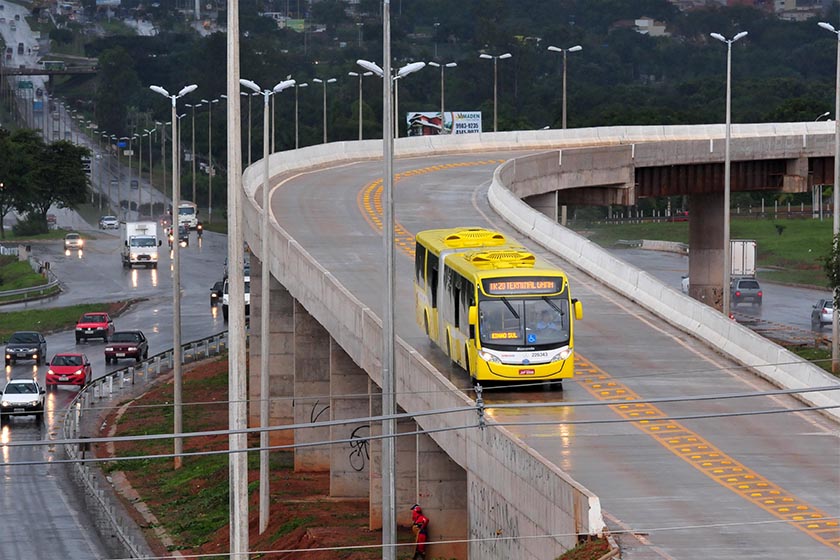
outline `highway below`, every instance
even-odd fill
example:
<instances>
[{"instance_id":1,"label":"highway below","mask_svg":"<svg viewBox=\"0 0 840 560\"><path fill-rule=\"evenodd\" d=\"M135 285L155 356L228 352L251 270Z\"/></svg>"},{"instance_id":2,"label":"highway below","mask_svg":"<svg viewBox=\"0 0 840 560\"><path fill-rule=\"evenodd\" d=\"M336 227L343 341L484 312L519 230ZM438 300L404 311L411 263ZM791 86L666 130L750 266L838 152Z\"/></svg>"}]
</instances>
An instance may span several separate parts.
<instances>
[{"instance_id":1,"label":"highway below","mask_svg":"<svg viewBox=\"0 0 840 560\"><path fill-rule=\"evenodd\" d=\"M555 405L540 409L488 410L489 418L508 425L528 444L600 496L611 529L641 535L638 539L620 535L626 558L704 559L708 558L785 559L789 558L836 559L836 519L840 514L840 469L836 468L840 449L837 425L816 413L789 412L784 414L719 417L668 422L666 433L656 433L634 419L696 415L720 415L802 407L789 397L689 400L703 395L749 394L773 389L768 384L574 268L526 242L536 252L563 267L569 273L573 295L583 302L585 319L577 324L578 377L557 394L533 387L489 389L484 397L488 404L549 402ZM383 308L384 279L380 208L375 181L381 179L382 162L363 162L275 178L270 207L277 222L359 299L376 311ZM396 160L397 333L465 391L471 386L465 372L451 368L447 359L428 342L413 320L413 234L423 229L462 226L490 226L517 237L489 208L485 195L495 167L513 153L482 154ZM629 398L683 397L689 401L642 406L630 412L618 406L574 408L575 403ZM834 517L832 531L816 530L807 521ZM542 425L514 424L540 421Z\"/></svg>"},{"instance_id":2,"label":"highway below","mask_svg":"<svg viewBox=\"0 0 840 560\"><path fill-rule=\"evenodd\" d=\"M3 481L0 485L0 558L52 560L91 560L118 556L107 549L91 524L90 515L76 497L77 491L67 479L65 465L16 466L7 464L22 461L50 461L63 457L61 451L52 447L3 447ZM172 290L169 253L164 242L159 269L124 269L120 264L118 234L93 231L84 233L97 237L87 242L84 252L64 253L62 240L33 245L33 255L48 261L61 280L64 292L51 300L31 303L29 307L60 306L82 303L138 300L129 310L115 319L117 330L141 329L149 339L150 355L172 348ZM199 243L194 232L189 247L181 250L182 276L182 329L184 342L218 333L226 329L220 311L209 307L209 289L214 281L221 278L226 251L226 237L207 232ZM0 443L60 438L64 410L79 390L75 387L59 386L57 390L47 394L47 409L43 426L30 416L11 419L0 431ZM57 352L76 351L85 353L92 363L94 379L110 371L130 365L130 360L105 366L103 341L93 340L75 345L73 330L46 335L49 359ZM33 376L43 385L47 366L37 367L30 361L5 368L5 380ZM23 306L4 306L4 312Z\"/></svg>"}]
</instances>

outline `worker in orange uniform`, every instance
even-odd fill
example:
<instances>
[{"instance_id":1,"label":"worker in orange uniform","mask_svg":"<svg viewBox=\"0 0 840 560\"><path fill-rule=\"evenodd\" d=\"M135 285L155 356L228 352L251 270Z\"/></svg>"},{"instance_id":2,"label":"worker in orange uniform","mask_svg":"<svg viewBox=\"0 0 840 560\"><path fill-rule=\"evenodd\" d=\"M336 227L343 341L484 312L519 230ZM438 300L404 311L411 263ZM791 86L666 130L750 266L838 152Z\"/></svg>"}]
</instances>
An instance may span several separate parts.
<instances>
[{"instance_id":1,"label":"worker in orange uniform","mask_svg":"<svg viewBox=\"0 0 840 560\"><path fill-rule=\"evenodd\" d=\"M424 515L420 506L416 504L411 507L412 515L412 529L416 537L416 545L413 560L425 560L426 542L428 538L428 529L429 519Z\"/></svg>"}]
</instances>

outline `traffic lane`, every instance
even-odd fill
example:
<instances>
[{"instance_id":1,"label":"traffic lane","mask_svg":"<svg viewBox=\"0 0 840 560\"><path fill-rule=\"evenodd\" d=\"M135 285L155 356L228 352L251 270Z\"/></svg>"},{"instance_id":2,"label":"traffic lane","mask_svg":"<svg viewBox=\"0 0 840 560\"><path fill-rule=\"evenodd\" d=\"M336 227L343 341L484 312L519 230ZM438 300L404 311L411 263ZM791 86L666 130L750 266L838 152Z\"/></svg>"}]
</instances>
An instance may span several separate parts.
<instances>
[{"instance_id":1,"label":"traffic lane","mask_svg":"<svg viewBox=\"0 0 840 560\"><path fill-rule=\"evenodd\" d=\"M762 306L742 305L733 306L732 311L750 317L806 331L813 331L810 320L813 305L821 298L830 298L830 293L826 290L778 284L763 280L759 269L757 276L763 292ZM688 256L672 253L635 249L610 249L613 255L640 269L650 273L669 287L679 290L682 276L688 274Z\"/></svg>"},{"instance_id":2,"label":"traffic lane","mask_svg":"<svg viewBox=\"0 0 840 560\"><path fill-rule=\"evenodd\" d=\"M761 387L761 381L720 361L715 354L680 331L662 327L663 321L638 309L565 263L561 264L570 274L574 295L584 301L585 320L577 325L579 353L624 378L619 380L646 397L748 391ZM660 457L666 471L676 478L667 485L685 489L683 493L658 494L649 490L658 486L663 472L645 468L633 473L633 478L622 477L625 460L609 448L594 448L581 440L543 437L540 430L521 428L519 433L531 445L555 461L565 460L573 476L601 496L608 511L640 528L654 520L669 524L703 525L714 515L725 523L740 523L746 514L765 519L766 513L682 462L677 456L647 437L637 437L631 446L641 463L648 457ZM341 225L336 222L347 213L362 186L381 175L381 163L311 173L276 190L271 203L277 221L362 300L376 310L382 307L381 237L372 239L365 231L366 221L359 217ZM458 224L481 225L484 216L492 216L483 193L476 193L475 168L470 168L470 179L447 173L438 173L439 189L449 187L444 206L440 193L405 180L397 183L397 221L412 230L451 225L454 213ZM837 452L837 442L826 425L814 426L811 419L791 419L792 415L780 415L775 422L766 422L757 436L737 420L728 422L728 429L759 448L720 442L727 452L745 457L773 455L765 446L778 433L815 433L819 436L801 438L805 451L777 444L780 466L794 483L798 477L813 475L822 487L836 487L840 481L822 469L806 475L799 469L803 453L818 458L820 464L830 464ZM777 558L778 551L804 552L804 556L825 553L825 548L794 528L771 524L756 528L745 547ZM397 259L397 333L416 340L419 329L414 323L412 287L413 263L400 254ZM690 537L682 538L657 534L657 543L686 555ZM574 402L594 399L579 383L566 383L564 399ZM684 511L668 511L658 519L653 515L664 495L685 504ZM817 496L814 503L836 514L840 509L836 497ZM427 358L442 355L427 343L414 346ZM418 166L398 160L395 165L398 173ZM573 409L572 418L587 419L586 409ZM810 497L810 484L790 488ZM318 232L328 227L330 240L324 243ZM734 506L717 511L718 498ZM514 412L520 419L530 414L522 410ZM706 437L714 440L716 432L710 430ZM698 500L698 494L715 500ZM412 210L401 214L402 205ZM369 239L373 245L359 247ZM416 229L406 224L414 219ZM765 398L761 406L770 407Z\"/></svg>"}]
</instances>

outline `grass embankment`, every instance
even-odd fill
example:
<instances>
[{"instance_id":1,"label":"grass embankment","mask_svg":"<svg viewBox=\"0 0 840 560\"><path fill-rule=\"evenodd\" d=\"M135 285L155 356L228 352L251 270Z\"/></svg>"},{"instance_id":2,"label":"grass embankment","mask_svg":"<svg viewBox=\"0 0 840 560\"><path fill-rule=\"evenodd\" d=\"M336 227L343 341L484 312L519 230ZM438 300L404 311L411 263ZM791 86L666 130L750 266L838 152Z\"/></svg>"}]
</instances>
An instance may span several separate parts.
<instances>
[{"instance_id":1,"label":"grass embankment","mask_svg":"<svg viewBox=\"0 0 840 560\"><path fill-rule=\"evenodd\" d=\"M121 302L83 304L71 306L45 309L31 309L20 311L0 312L0 340L6 340L11 333L25 330L38 331L43 333L56 332L71 329L82 314L90 312L106 311L113 317L125 310L129 302L119 301Z\"/></svg>"},{"instance_id":2,"label":"grass embankment","mask_svg":"<svg viewBox=\"0 0 840 560\"><path fill-rule=\"evenodd\" d=\"M756 219L734 218L731 223L730 239L749 239L757 241L757 267L761 269L760 277L769 281L813 286L822 288L827 286L827 279L819 260L830 253L832 240L832 224L830 220L796 219ZM611 247L619 240L653 239L688 243L688 222L678 223L602 224L594 224L575 228L581 230L585 229L589 238L603 247Z\"/></svg>"},{"instance_id":3,"label":"grass embankment","mask_svg":"<svg viewBox=\"0 0 840 560\"><path fill-rule=\"evenodd\" d=\"M63 239L67 232L67 230L58 229L49 231L41 234L17 236L11 228L5 228L5 237L0 238L0 244L4 244L8 246L12 246L18 244L25 244L29 241L38 241Z\"/></svg>"},{"instance_id":4,"label":"grass embankment","mask_svg":"<svg viewBox=\"0 0 840 560\"><path fill-rule=\"evenodd\" d=\"M0 256L0 292L40 286L47 284L47 278L33 270L28 261L19 261L17 256ZM12 296L0 296L0 303L6 303L24 301L36 296L17 295ZM58 286L49 289L46 295L50 295L56 293L60 290Z\"/></svg>"}]
</instances>

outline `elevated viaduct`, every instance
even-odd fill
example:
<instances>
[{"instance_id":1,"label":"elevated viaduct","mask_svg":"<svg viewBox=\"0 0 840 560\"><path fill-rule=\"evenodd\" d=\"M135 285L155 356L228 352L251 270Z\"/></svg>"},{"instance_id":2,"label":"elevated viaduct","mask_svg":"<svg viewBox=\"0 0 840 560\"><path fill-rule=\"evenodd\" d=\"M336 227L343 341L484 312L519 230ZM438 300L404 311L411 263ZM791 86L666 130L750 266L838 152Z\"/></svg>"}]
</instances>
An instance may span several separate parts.
<instances>
[{"instance_id":1,"label":"elevated viaduct","mask_svg":"<svg viewBox=\"0 0 840 560\"><path fill-rule=\"evenodd\" d=\"M632 269L555 222L559 203L633 204L639 196L688 193L692 204L692 277L713 297L716 262L723 249L714 243L723 183L714 188L723 160L723 126L619 128L486 134L472 136L411 138L396 141L396 157L516 150L540 152L509 160L498 168L489 192L490 204L515 228L579 266L588 273L735 360L753 366L758 374L783 387L822 386L833 383L822 371L724 317L706 305L666 287L644 273ZM452 541L435 547L433 556L492 559L552 559L575 544L579 536L600 534L605 528L598 497L498 425L479 429L473 402L403 340L398 340L396 358L398 407L409 415L399 421L397 447L397 521L408 523L408 507L417 500L435 512L436 538ZM368 417L380 411L382 332L379 311L362 304L273 219L269 239L260 239L262 161L244 171L245 237L252 250L252 324L258 324L261 297L271 297L271 423L276 425ZM738 188L801 190L824 178L834 149L830 123L734 126L733 149ZM333 497L365 497L370 499L370 527L380 526L381 474L378 443L364 438L379 429L362 421L343 428L302 429L274 435L272 443L299 443L344 439L350 431L359 439L326 447L298 447L295 456L296 469L329 471ZM270 182L275 187L290 176L316 169L381 158L381 141L366 141L316 146L269 157ZM258 371L252 366L250 424L259 425ZM362 441L370 450L370 461L359 468L346 461ZM804 397L812 405L837 406L837 394L817 393ZM259 364L260 338L251 330L250 364ZM270 266L271 286L260 286L260 267ZM422 416L430 410L453 412Z\"/></svg>"}]
</instances>

